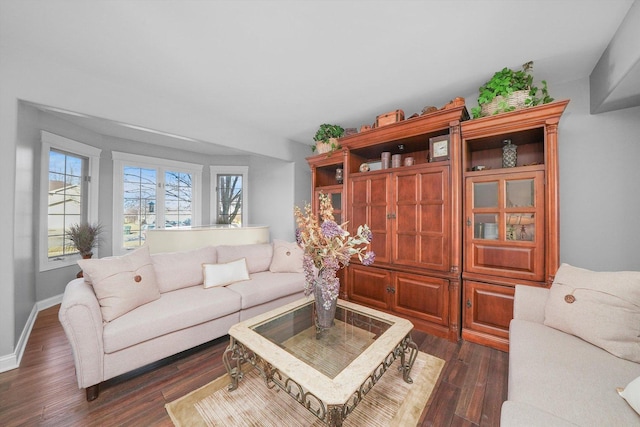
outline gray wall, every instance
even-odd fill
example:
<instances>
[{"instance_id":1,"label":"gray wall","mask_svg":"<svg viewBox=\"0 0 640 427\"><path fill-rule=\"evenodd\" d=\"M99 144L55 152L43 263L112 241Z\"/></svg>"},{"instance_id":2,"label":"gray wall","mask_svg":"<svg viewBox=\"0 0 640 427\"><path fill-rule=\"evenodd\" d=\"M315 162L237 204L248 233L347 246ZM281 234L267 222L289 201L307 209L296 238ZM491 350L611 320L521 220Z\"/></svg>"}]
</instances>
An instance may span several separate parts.
<instances>
[{"instance_id":1,"label":"gray wall","mask_svg":"<svg viewBox=\"0 0 640 427\"><path fill-rule=\"evenodd\" d=\"M583 79L552 90L552 95L558 99L571 99L559 128L561 262L596 270L640 270L640 145L640 107L631 108L594 115L589 114L590 105L588 79Z\"/></svg>"}]
</instances>

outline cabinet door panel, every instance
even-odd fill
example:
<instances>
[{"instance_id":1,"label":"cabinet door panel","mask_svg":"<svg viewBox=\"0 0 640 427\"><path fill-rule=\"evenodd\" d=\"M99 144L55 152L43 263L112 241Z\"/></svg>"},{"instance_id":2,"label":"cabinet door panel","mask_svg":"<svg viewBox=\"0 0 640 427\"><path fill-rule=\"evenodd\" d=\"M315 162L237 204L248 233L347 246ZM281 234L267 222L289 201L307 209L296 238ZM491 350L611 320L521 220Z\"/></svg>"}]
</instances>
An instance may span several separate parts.
<instances>
[{"instance_id":1,"label":"cabinet door panel","mask_svg":"<svg viewBox=\"0 0 640 427\"><path fill-rule=\"evenodd\" d=\"M476 267L481 267L489 270L493 269L510 270L518 271L524 274L529 273L533 276L536 272L536 252L534 247L510 247L494 246L482 244L473 244Z\"/></svg>"},{"instance_id":2,"label":"cabinet door panel","mask_svg":"<svg viewBox=\"0 0 640 427\"><path fill-rule=\"evenodd\" d=\"M355 227L366 223L370 228L374 237L369 248L376 253L376 263L389 263L391 250L390 233L388 226L389 218L387 218L389 202L388 174L377 174L379 175L355 177L350 180L349 207L349 230L355 234Z\"/></svg>"},{"instance_id":3,"label":"cabinet door panel","mask_svg":"<svg viewBox=\"0 0 640 427\"><path fill-rule=\"evenodd\" d=\"M394 209L396 216L394 231L395 240L393 258L394 264L412 266L442 271L449 271L449 232L450 200L447 196L449 184L449 171L448 166L433 167L417 172L399 172L394 175Z\"/></svg>"},{"instance_id":4,"label":"cabinet door panel","mask_svg":"<svg viewBox=\"0 0 640 427\"><path fill-rule=\"evenodd\" d=\"M442 325L448 325L449 315L449 303L448 280L405 273L396 273L394 284L395 292L393 295L393 307L396 312Z\"/></svg>"},{"instance_id":5,"label":"cabinet door panel","mask_svg":"<svg viewBox=\"0 0 640 427\"><path fill-rule=\"evenodd\" d=\"M370 267L365 267L354 264L348 267L348 294L349 300L376 308L389 309L388 295L389 295L388 289L390 285L390 274L388 271Z\"/></svg>"},{"instance_id":6,"label":"cabinet door panel","mask_svg":"<svg viewBox=\"0 0 640 427\"><path fill-rule=\"evenodd\" d=\"M463 327L478 332L486 333L497 337L508 338L509 323L513 317L513 309L514 287L495 285L471 281L464 281L464 316Z\"/></svg>"}]
</instances>

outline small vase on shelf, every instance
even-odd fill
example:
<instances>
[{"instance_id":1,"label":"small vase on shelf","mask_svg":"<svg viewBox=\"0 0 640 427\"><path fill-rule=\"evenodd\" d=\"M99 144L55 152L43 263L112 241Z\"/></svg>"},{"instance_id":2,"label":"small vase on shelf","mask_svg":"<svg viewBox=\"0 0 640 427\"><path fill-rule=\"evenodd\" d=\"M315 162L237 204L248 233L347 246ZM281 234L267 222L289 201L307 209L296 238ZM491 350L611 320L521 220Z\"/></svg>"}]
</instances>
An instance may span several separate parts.
<instances>
[{"instance_id":1,"label":"small vase on shelf","mask_svg":"<svg viewBox=\"0 0 640 427\"><path fill-rule=\"evenodd\" d=\"M507 139L502 142L505 144L502 149L503 149L503 157L502 164L503 168L511 168L516 166L517 160L517 146L511 143L511 139Z\"/></svg>"}]
</instances>

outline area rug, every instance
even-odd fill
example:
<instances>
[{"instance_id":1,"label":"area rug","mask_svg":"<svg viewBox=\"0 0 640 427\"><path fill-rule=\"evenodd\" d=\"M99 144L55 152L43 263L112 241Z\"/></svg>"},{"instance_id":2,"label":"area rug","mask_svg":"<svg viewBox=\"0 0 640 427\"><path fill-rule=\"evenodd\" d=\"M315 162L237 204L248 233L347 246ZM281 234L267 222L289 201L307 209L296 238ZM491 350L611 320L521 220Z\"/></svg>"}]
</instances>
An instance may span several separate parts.
<instances>
[{"instance_id":1,"label":"area rug","mask_svg":"<svg viewBox=\"0 0 640 427\"><path fill-rule=\"evenodd\" d=\"M226 389L231 380L227 374L177 400L164 405L175 425L179 427L206 426L259 426L270 427L308 426L321 427L323 423L290 396L276 387L269 389L256 370L248 366L244 370L244 377L235 391L230 392ZM380 380L345 420L343 426L415 426L429 400L444 365L443 360L419 351L411 373L413 384L406 384L397 368L400 363L397 359Z\"/></svg>"}]
</instances>

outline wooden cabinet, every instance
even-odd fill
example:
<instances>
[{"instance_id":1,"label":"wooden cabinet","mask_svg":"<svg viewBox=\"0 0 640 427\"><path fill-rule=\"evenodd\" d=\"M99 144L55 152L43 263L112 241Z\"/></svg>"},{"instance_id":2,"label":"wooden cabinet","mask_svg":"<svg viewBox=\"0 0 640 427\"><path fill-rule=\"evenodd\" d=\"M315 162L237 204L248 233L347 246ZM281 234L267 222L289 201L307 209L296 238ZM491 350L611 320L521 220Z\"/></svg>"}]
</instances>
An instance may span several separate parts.
<instances>
[{"instance_id":1,"label":"wooden cabinet","mask_svg":"<svg viewBox=\"0 0 640 427\"><path fill-rule=\"evenodd\" d=\"M376 267L365 267L354 263L348 270L348 277L349 289L348 298L352 301L382 310L392 312L411 319L416 327L434 334L447 337L449 333L450 319L450 309L449 280L421 274L409 273Z\"/></svg>"},{"instance_id":2,"label":"wooden cabinet","mask_svg":"<svg viewBox=\"0 0 640 427\"><path fill-rule=\"evenodd\" d=\"M514 285L550 286L559 262L557 129L560 117L569 101L562 101L462 123L462 146L464 187L463 278L462 338L471 341L508 351L508 330L513 311ZM509 144L517 146L517 161L515 167L503 167L503 147Z\"/></svg>"},{"instance_id":3,"label":"wooden cabinet","mask_svg":"<svg viewBox=\"0 0 640 427\"><path fill-rule=\"evenodd\" d=\"M460 333L461 227L460 214L460 121L468 117L464 104L453 108L386 126L341 139L345 157L346 184L345 189L346 217L353 228L361 224L368 224L373 234L371 248L376 254L374 265L366 268L354 262L348 269L346 280L347 296L350 300L406 317L411 320L416 328L453 340L459 339ZM429 163L428 149L432 138L448 142L449 159ZM383 151L401 157L401 166L382 168L381 161ZM405 166L404 160L410 157L411 161Z\"/></svg>"},{"instance_id":4,"label":"wooden cabinet","mask_svg":"<svg viewBox=\"0 0 640 427\"><path fill-rule=\"evenodd\" d=\"M349 180L348 216L352 224L369 224L373 234L372 249L376 254L376 264L394 264L446 272L450 269L450 213L449 165L425 164L424 166L388 172L368 172L355 175Z\"/></svg>"},{"instance_id":5,"label":"wooden cabinet","mask_svg":"<svg viewBox=\"0 0 640 427\"><path fill-rule=\"evenodd\" d=\"M469 121L464 103L456 103L435 112L341 138L341 150L330 155L319 155L308 158L312 171L312 189L316 199L319 191L331 194L342 220L349 222L350 232L361 224L368 224L374 237L370 247L376 254L375 265L366 267L354 262L348 267L342 280L341 297L408 318L418 329L453 340L464 339L508 351L508 327L512 316L514 285L549 286L559 265L558 122L569 100ZM503 148L505 139L518 148L515 166L503 168ZM382 152L400 156L402 166L383 169L381 163ZM343 184L336 181L335 168L343 169ZM429 157L430 144L439 149ZM407 157L412 159L404 166Z\"/></svg>"}]
</instances>

